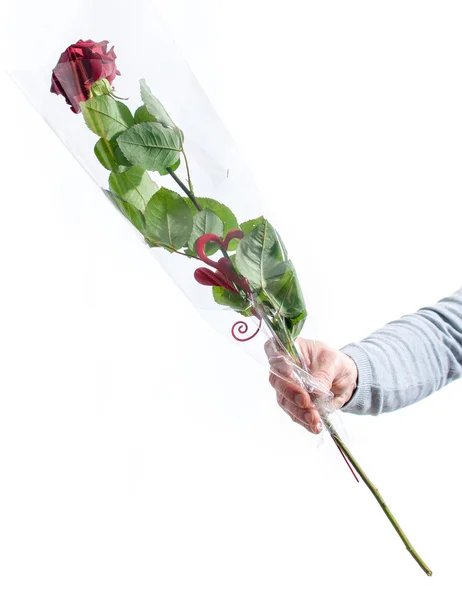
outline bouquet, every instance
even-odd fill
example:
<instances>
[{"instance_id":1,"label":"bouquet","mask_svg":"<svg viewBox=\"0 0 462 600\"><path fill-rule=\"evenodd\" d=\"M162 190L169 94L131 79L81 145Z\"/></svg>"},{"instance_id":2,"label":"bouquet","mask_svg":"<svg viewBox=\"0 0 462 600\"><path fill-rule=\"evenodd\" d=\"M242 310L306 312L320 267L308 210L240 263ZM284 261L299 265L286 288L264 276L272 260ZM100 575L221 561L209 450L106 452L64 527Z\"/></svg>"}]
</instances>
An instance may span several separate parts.
<instances>
[{"instance_id":1,"label":"bouquet","mask_svg":"<svg viewBox=\"0 0 462 600\"><path fill-rule=\"evenodd\" d=\"M91 171L97 163L105 170L107 182L102 188L110 202L136 229L153 252L163 253L183 262L181 274L182 286L193 284L208 294L210 300L235 315L229 334L238 342L255 340L264 330L276 351L284 357L287 366L285 378L289 381L297 380L303 385L318 408L323 425L356 479L361 478L373 494L410 553L427 575L432 572L411 545L375 486L370 481L340 436L333 423L332 393L313 378L295 343L307 318L304 296L293 264L278 232L264 215L255 214L245 220L237 217L234 205L228 206L221 199L204 196L188 157L188 132L157 96L156 83L141 78L136 106L130 108L124 95L123 79L116 63L117 57L108 41L79 40L64 50L54 68L50 68L51 92L61 98L55 98L55 110L61 110L57 103L65 100L70 109L64 117L77 123L81 133L73 126L76 136L93 134L91 165L85 164ZM202 148L210 163L211 150ZM179 263L169 262L174 271Z\"/></svg>"}]
</instances>

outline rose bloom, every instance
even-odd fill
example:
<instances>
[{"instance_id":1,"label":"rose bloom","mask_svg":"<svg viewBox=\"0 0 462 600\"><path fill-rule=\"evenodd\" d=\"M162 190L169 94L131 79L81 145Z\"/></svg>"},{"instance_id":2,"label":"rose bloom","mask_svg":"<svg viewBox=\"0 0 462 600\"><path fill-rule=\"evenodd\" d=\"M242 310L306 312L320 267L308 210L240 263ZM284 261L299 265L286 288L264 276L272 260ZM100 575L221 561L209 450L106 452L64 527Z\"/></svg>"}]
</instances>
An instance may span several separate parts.
<instances>
[{"instance_id":1,"label":"rose bloom","mask_svg":"<svg viewBox=\"0 0 462 600\"><path fill-rule=\"evenodd\" d=\"M62 54L52 73L52 82L50 91L58 95L63 95L67 103L71 106L71 110L75 113L81 112L79 102L87 100L90 96L90 89L93 83L104 77L112 84L116 76L120 74L115 63L116 55L113 47L107 52L108 41L96 42L89 40L85 41L80 40L74 44L68 47Z\"/></svg>"}]
</instances>

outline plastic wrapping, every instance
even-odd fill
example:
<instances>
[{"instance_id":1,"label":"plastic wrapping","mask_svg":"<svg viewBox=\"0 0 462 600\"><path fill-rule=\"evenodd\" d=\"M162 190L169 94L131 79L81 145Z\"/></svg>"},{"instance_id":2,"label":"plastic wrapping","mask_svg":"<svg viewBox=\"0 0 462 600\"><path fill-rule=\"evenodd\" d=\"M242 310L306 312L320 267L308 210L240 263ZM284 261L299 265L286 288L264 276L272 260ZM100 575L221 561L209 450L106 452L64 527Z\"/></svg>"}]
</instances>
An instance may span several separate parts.
<instances>
[{"instance_id":1,"label":"plastic wrapping","mask_svg":"<svg viewBox=\"0 0 462 600\"><path fill-rule=\"evenodd\" d=\"M293 342L301 332L306 316L305 304L294 266L260 195L230 136L168 33L168 29L153 7L146 7L149 13L133 27L114 10L104 11L105 1L87 12L83 1L78 15L92 14L91 23L85 22L83 17L62 18L62 25L46 42L36 37L42 29L32 17L33 25L27 32L28 45L17 44L9 73L65 145L123 216L135 226L153 254L209 323L234 340L262 364L268 365L263 348L268 337L291 367L287 375L274 372L278 376L303 386L326 416L333 412L332 394L313 378ZM24 23L20 20L21 6L17 5L18 25L11 25L13 46L19 24L24 38ZM36 16L39 21L46 21L47 13L40 8ZM41 51L31 56L29 50L36 42Z\"/></svg>"},{"instance_id":2,"label":"plastic wrapping","mask_svg":"<svg viewBox=\"0 0 462 600\"><path fill-rule=\"evenodd\" d=\"M169 35L168 29L151 4L143 1L139 10L126 11L121 3L80 1L78 11L65 14L61 3L52 0L44 4L15 3L9 28L10 75L123 217L136 228L154 256L207 320L265 365L264 344L270 355L271 376L308 393L323 423L358 482L353 466L383 508L385 503L338 434L331 420L339 400L313 376L296 342L307 316L303 295L294 266L268 212L232 140ZM386 514L410 552L429 576L431 572L416 553L387 508ZM51 12L53 26L51 34L44 38ZM302 412L296 420L303 425Z\"/></svg>"}]
</instances>

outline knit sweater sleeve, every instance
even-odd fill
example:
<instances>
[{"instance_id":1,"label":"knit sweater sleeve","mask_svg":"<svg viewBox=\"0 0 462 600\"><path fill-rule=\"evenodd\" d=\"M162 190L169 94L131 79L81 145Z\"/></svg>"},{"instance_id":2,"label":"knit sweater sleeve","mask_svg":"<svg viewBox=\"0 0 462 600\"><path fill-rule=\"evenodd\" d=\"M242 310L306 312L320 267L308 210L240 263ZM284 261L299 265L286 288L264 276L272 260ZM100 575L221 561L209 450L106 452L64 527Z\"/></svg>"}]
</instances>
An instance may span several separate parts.
<instances>
[{"instance_id":1,"label":"knit sweater sleeve","mask_svg":"<svg viewBox=\"0 0 462 600\"><path fill-rule=\"evenodd\" d=\"M357 387L351 398L342 408L343 412L374 415L397 410L412 404L428 396L454 380L462 376L462 287L456 292L433 305L422 308L416 312L389 323L360 342L346 345L342 350L354 360L358 369L358 378Z\"/></svg>"}]
</instances>

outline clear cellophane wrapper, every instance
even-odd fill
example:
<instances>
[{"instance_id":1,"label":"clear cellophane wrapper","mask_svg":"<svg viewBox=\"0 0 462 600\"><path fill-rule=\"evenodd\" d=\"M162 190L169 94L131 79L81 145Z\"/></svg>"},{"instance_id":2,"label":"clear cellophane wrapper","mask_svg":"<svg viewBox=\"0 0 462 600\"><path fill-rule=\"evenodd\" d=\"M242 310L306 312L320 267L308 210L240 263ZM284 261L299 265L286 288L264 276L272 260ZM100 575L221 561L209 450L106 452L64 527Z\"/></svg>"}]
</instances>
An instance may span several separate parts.
<instances>
[{"instance_id":1,"label":"clear cellophane wrapper","mask_svg":"<svg viewBox=\"0 0 462 600\"><path fill-rule=\"evenodd\" d=\"M8 72L37 110L100 189L108 193L108 171L99 163L94 154L95 136L84 124L81 115L73 115L61 96L50 93L51 73L61 52L79 39L106 40L115 47L120 74L114 82L115 93L122 98L133 113L140 104L139 80L144 78L184 133L190 171L193 175L195 189L201 197L214 199L230 207L240 223L264 215L277 229L277 215L273 216L258 191L252 177L232 139L176 45L168 26L151 2L138 2L138 10L122 11L121 5L106 1L95 3L83 0L78 11L64 11L61 3L50 1L34 5L24 2L16 2L7 26L9 55ZM270 339L288 368L284 373L274 371L279 376L306 389L322 414L333 418L333 394L314 378L300 356L296 359L275 336L268 324L253 317L241 317L231 309L221 307L214 302L209 288L199 285L194 278L195 261L159 248L148 248L140 234L140 242L159 262L208 323L239 345L262 365L268 368L268 361L264 351L265 342ZM152 179L160 186L179 192L174 180L153 172ZM53 14L53 31L44 39L50 14ZM181 164L177 171L178 177L186 179L185 165ZM102 193L99 200L109 202ZM337 417L336 426L342 425ZM285 243L290 248L290 238Z\"/></svg>"}]
</instances>

